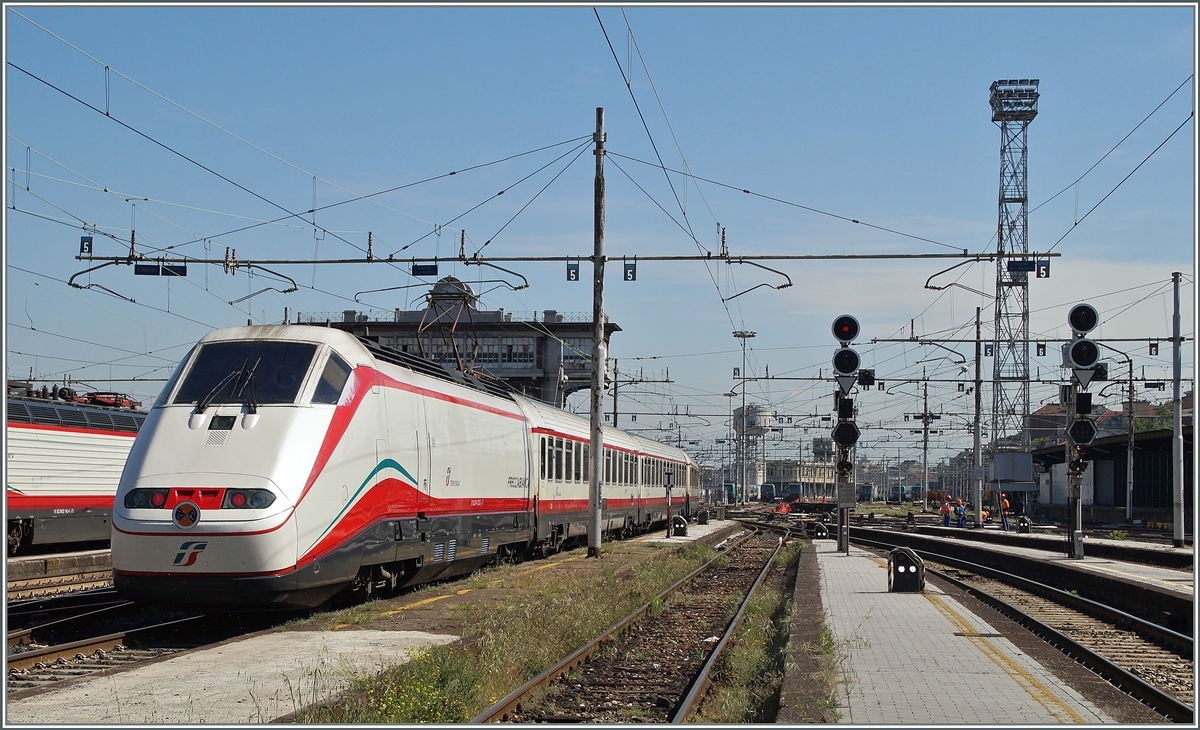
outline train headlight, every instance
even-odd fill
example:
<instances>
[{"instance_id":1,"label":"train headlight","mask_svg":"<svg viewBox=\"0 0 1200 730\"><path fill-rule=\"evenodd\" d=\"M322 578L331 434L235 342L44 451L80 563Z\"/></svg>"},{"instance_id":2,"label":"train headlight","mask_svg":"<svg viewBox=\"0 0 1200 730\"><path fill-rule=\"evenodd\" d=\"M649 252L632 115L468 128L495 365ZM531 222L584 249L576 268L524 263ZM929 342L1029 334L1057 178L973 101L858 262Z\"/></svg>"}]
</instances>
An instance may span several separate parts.
<instances>
[{"instance_id":1,"label":"train headlight","mask_svg":"<svg viewBox=\"0 0 1200 730\"><path fill-rule=\"evenodd\" d=\"M167 499L168 489L134 489L127 493L124 499L124 506L129 509L136 509L165 508Z\"/></svg>"},{"instance_id":2,"label":"train headlight","mask_svg":"<svg viewBox=\"0 0 1200 730\"><path fill-rule=\"evenodd\" d=\"M271 491L263 489L230 489L226 491L222 505L222 509L263 509L269 507L275 500L275 496Z\"/></svg>"}]
</instances>

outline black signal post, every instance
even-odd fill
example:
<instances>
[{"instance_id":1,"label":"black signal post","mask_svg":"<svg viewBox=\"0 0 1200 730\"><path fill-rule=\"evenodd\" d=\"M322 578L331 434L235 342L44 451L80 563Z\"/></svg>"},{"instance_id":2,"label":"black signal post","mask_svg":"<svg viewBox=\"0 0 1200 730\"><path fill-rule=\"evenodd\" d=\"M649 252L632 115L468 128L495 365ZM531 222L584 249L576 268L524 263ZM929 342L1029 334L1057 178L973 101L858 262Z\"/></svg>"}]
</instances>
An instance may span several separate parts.
<instances>
[{"instance_id":1,"label":"black signal post","mask_svg":"<svg viewBox=\"0 0 1200 730\"><path fill-rule=\"evenodd\" d=\"M1073 509L1071 509L1071 540L1068 544L1067 556L1077 559L1084 558L1081 490L1082 476L1088 464L1083 458L1085 449L1095 438L1097 430L1091 418L1091 396L1086 390L1099 371L1107 369L1099 359L1099 346L1086 336L1100 323L1099 312L1090 304L1080 303L1070 309L1067 320L1073 334L1072 341L1063 346L1063 367L1071 368L1072 374L1068 395L1069 407L1076 417L1066 428L1070 454L1068 466L1068 490Z\"/></svg>"},{"instance_id":2,"label":"black signal post","mask_svg":"<svg viewBox=\"0 0 1200 730\"><path fill-rule=\"evenodd\" d=\"M860 356L849 344L859 335L860 330L858 320L849 314L837 316L832 325L832 333L840 344L832 357L833 376L836 383L835 399L839 419L832 432L831 437L837 448L836 482L838 506L838 549L849 555L849 512L855 505L855 488L852 477L853 465L849 457L850 450L857 442L860 432L854 420L854 404L850 396L853 388L859 380ZM873 370L869 379L873 381Z\"/></svg>"}]
</instances>

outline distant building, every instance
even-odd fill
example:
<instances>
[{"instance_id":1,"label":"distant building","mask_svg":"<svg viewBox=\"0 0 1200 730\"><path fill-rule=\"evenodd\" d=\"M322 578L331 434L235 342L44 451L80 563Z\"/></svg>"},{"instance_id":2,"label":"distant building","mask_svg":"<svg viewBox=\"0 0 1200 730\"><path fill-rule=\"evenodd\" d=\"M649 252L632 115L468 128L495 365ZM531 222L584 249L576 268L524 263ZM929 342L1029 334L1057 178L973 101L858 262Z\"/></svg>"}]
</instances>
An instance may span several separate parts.
<instances>
[{"instance_id":1,"label":"distant building","mask_svg":"<svg viewBox=\"0 0 1200 730\"><path fill-rule=\"evenodd\" d=\"M1128 434L1117 434L1096 439L1084 449L1083 458L1088 465L1083 474L1081 496L1085 521L1106 522L1123 522L1127 492ZM1133 517L1150 522L1171 522L1173 507L1173 428L1136 432L1134 450ZM1044 471L1038 476L1040 490L1037 511L1047 517L1066 520L1068 475L1065 463L1065 450L1060 444L1033 450L1033 460ZM1193 430L1191 424L1182 427L1184 465L1183 469L1186 522L1191 525L1194 495L1192 460L1194 455Z\"/></svg>"},{"instance_id":2,"label":"distant building","mask_svg":"<svg viewBox=\"0 0 1200 730\"><path fill-rule=\"evenodd\" d=\"M500 379L518 393L549 403L561 404L568 394L590 387L593 327L591 313L561 313L549 309L540 314L478 309L478 296L468 284L448 275L437 282L426 296L426 308L407 312L397 308L393 312L348 310L338 313L297 313L297 323L318 325L325 324L355 334L376 338L380 344L416 355L469 373L482 372ZM622 328L611 322L605 324L606 339Z\"/></svg>"}]
</instances>

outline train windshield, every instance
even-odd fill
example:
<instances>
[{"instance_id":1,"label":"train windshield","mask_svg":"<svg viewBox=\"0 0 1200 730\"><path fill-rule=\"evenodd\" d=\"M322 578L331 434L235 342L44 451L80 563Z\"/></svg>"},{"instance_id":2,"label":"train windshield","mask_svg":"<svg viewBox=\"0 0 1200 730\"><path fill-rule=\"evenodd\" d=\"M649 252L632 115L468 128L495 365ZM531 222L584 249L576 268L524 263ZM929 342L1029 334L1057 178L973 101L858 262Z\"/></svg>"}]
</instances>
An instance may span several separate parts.
<instances>
[{"instance_id":1,"label":"train windshield","mask_svg":"<svg viewBox=\"0 0 1200 730\"><path fill-rule=\"evenodd\" d=\"M164 405L183 371L184 367L194 351L194 346L182 359L173 371L167 383L157 397L153 407L158 407Z\"/></svg>"},{"instance_id":2,"label":"train windshield","mask_svg":"<svg viewBox=\"0 0 1200 730\"><path fill-rule=\"evenodd\" d=\"M234 342L216 342L203 345L173 400L172 404L198 404L246 403L254 405L294 403L304 378L315 356L317 344L280 341L238 341Z\"/></svg>"}]
</instances>

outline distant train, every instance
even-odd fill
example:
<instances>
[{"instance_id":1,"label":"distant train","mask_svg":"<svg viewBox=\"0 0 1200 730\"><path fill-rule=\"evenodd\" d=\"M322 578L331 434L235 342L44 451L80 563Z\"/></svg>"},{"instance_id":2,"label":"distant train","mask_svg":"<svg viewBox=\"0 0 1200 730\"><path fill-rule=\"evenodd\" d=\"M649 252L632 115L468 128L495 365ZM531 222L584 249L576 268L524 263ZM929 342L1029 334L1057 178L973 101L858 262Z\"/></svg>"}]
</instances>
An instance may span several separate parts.
<instances>
[{"instance_id":1,"label":"distant train","mask_svg":"<svg viewBox=\"0 0 1200 730\"><path fill-rule=\"evenodd\" d=\"M125 598L227 609L316 607L347 588L362 595L465 573L490 561L555 551L587 534L591 446L588 420L504 391L485 381L336 329L285 325L229 328L210 333L185 357L153 406L124 468L113 514L112 558L116 588ZM684 451L606 427L603 434L602 530L628 534L665 522L668 506L666 484L673 481L670 510L689 517L699 503L699 471Z\"/></svg>"},{"instance_id":2,"label":"distant train","mask_svg":"<svg viewBox=\"0 0 1200 730\"><path fill-rule=\"evenodd\" d=\"M11 396L7 398L5 487L8 549L10 554L30 546L110 540L112 505L125 460L146 417L144 413L112 407L88 405L69 398L61 401L44 398ZM127 399L120 399L127 407L134 404Z\"/></svg>"}]
</instances>

